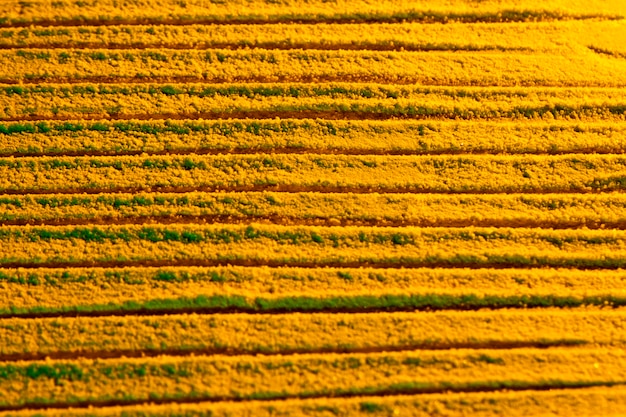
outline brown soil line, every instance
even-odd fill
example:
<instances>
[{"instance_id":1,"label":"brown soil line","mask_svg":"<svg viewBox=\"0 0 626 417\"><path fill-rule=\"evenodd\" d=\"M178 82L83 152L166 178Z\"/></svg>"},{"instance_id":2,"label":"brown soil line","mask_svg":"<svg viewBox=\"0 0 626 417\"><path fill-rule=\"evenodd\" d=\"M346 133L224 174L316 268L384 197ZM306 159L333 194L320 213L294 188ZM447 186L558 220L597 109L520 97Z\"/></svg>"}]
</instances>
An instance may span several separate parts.
<instances>
[{"instance_id":1,"label":"brown soil line","mask_svg":"<svg viewBox=\"0 0 626 417\"><path fill-rule=\"evenodd\" d=\"M598 54L603 55L609 56L615 58L617 58L626 59L626 53L622 53L617 51L613 51L593 46L588 46L588 49Z\"/></svg>"},{"instance_id":2,"label":"brown soil line","mask_svg":"<svg viewBox=\"0 0 626 417\"><path fill-rule=\"evenodd\" d=\"M546 305L515 305L511 304L501 305L484 305L461 304L453 306L446 306L434 305L418 306L360 307L338 307L318 309L296 308L279 308L260 310L252 308L228 307L166 308L154 309L140 308L132 310L114 310L104 311L100 310L94 311L61 311L10 313L0 314L0 319L12 319L16 318L23 319L69 318L86 317L94 318L103 317L154 317L174 315L227 315L236 314L259 315L267 315L271 316L298 313L314 314L318 313L331 314L347 314L404 313L447 311L468 312L488 310L492 311L518 309L526 311L544 309ZM570 343L578 343L576 340Z\"/></svg>"},{"instance_id":3,"label":"brown soil line","mask_svg":"<svg viewBox=\"0 0 626 417\"><path fill-rule=\"evenodd\" d=\"M288 44L277 42L262 42L253 44L216 42L210 43L187 44L179 43L155 43L151 44L141 43L118 43L73 42L69 43L34 43L26 45L8 44L0 44L0 50L29 49L92 49L125 50L167 49L174 50L204 50L215 49L238 50L244 49L299 50L338 51L344 50L363 51L399 51L422 52L466 51L475 52L481 51L520 52L529 52L533 50L529 48L485 45L486 46L464 45L430 44L419 45L398 43L393 45L385 44L360 44L344 43L332 44L298 43Z\"/></svg>"},{"instance_id":4,"label":"brown soil line","mask_svg":"<svg viewBox=\"0 0 626 417\"><path fill-rule=\"evenodd\" d=\"M207 186L182 186L178 187L164 186L140 187L98 188L73 188L39 189L34 188L22 189L0 189L0 193L5 195L42 194L88 194L158 192L166 193L211 192L261 192L266 191L292 193L312 192L325 193L344 193L363 194L374 193L385 194L398 193L421 194L506 194L513 193L536 194L568 194L572 193L585 194L595 194L624 190L619 186L603 188L602 190L592 189L555 188L543 189L513 189L485 190L458 190L417 189L409 186L403 187L355 186L293 185L254 185L232 186L223 185Z\"/></svg>"},{"instance_id":5,"label":"brown soil line","mask_svg":"<svg viewBox=\"0 0 626 417\"><path fill-rule=\"evenodd\" d=\"M428 394L471 393L492 393L505 391L548 391L556 389L575 390L596 387L609 387L622 385L621 383L607 382L572 382L560 383L526 384L522 386L512 386L503 382L502 386L481 386L439 387L383 389L375 391L369 390L365 393L359 393L340 391L330 394L324 394L308 393L304 395L277 395L269 397L254 398L254 401L262 401L267 402L294 399L356 398L360 397L409 395ZM142 400L115 400L93 401L60 402L52 403L29 402L19 405L8 405L0 406L0 412L10 411L56 409L62 409L67 408L78 409L140 405L189 404L198 404L204 402L214 403L221 402L246 402L252 399L238 397L215 396L211 397L205 397L166 399L153 398Z\"/></svg>"},{"instance_id":6,"label":"brown soil line","mask_svg":"<svg viewBox=\"0 0 626 417\"><path fill-rule=\"evenodd\" d=\"M64 156L77 157L122 156L132 156L145 155L154 156L177 155L213 155L234 154L238 155L261 154L299 154L334 155L353 155L357 156L378 155L461 155L469 153L461 150L453 150L449 152L445 150L432 152L407 149L373 149L360 148L349 149L327 148L282 147L260 148L234 148L172 149L156 151L135 150L123 151L81 151L37 152L11 153L0 153L0 157L18 158L23 157L60 157ZM582 149L574 152L564 152L561 154L578 153L592 153ZM613 150L603 149L604 152L592 152L595 153L614 154ZM621 152L626 153L626 149L614 149ZM492 154L486 152L472 154ZM529 154L527 151L522 154Z\"/></svg>"},{"instance_id":7,"label":"brown soil line","mask_svg":"<svg viewBox=\"0 0 626 417\"><path fill-rule=\"evenodd\" d=\"M187 260L148 260L126 261L80 261L70 262L66 261L32 262L8 262L0 264L1 268L16 268L30 269L47 268L51 269L70 268L89 268L93 267L104 268L143 267L208 267L231 266L259 267L264 266L272 268L288 267L305 268L313 269L326 267L335 268L364 268L387 269L407 269L440 268L456 269L460 268L475 269L541 269L551 267L568 268L557 262L546 262L531 264L522 264L515 262L458 262L442 260L432 261L415 261L410 263L404 262L382 261L373 262L363 261L329 261L311 262L246 259L189 259ZM576 265L575 270L613 270L620 269L620 266L608 265Z\"/></svg>"},{"instance_id":8,"label":"brown soil line","mask_svg":"<svg viewBox=\"0 0 626 417\"><path fill-rule=\"evenodd\" d=\"M88 113L79 115L31 116L9 117L0 118L0 122L50 121L93 120L210 120L233 119L269 119L273 120L277 118L286 119L314 119L337 120L377 120L400 119L419 119L438 120L455 119L461 116L454 114L436 116L422 115L408 116L388 114L378 112L356 111L337 111L297 110L283 111L265 110L238 111L234 110L226 112L221 111L186 113L153 113L131 114Z\"/></svg>"},{"instance_id":9,"label":"brown soil line","mask_svg":"<svg viewBox=\"0 0 626 417\"><path fill-rule=\"evenodd\" d=\"M114 83L140 84L149 83L264 83L330 83L337 82L380 83L402 85L412 85L454 87L564 87L611 87L615 88L626 87L626 85L617 84L608 86L604 84L595 84L588 82L539 82L535 80L504 80L495 85L492 80L468 82L445 80L437 80L404 76L369 75L355 74L351 76L321 75L317 76L313 75L294 74L283 76L242 76L223 77L171 76L82 76L77 77L67 76L34 76L11 78L0 78L0 84L15 85L49 84Z\"/></svg>"},{"instance_id":10,"label":"brown soil line","mask_svg":"<svg viewBox=\"0 0 626 417\"><path fill-rule=\"evenodd\" d=\"M204 356L219 355L232 356L247 355L268 356L302 354L350 354L396 352L420 350L486 349L505 350L527 348L544 349L558 347L580 347L587 343L576 340L559 340L557 341L503 341L473 342L446 344L440 343L416 343L400 346L394 345L374 347L349 348L335 347L320 347L293 349L280 348L274 352L258 349L240 349L224 348L202 349L173 349L125 350L105 351L91 350L61 351L57 352L4 354L0 355L0 361L5 362L46 360L86 359L102 359L156 357L164 355L171 356Z\"/></svg>"},{"instance_id":11,"label":"brown soil line","mask_svg":"<svg viewBox=\"0 0 626 417\"><path fill-rule=\"evenodd\" d=\"M514 220L494 219L447 219L434 221L425 219L383 219L373 218L357 219L334 217L319 217L307 218L273 215L246 216L226 215L208 215L142 216L117 217L107 216L92 218L34 219L6 220L0 220L0 226L70 226L93 225L141 225L164 224L240 224L259 223L292 226L364 226L397 227L483 227L516 228L573 229L585 228L597 230L611 229L620 230L626 230L626 220L611 222L596 220L585 221L559 220L550 221L525 219Z\"/></svg>"},{"instance_id":12,"label":"brown soil line","mask_svg":"<svg viewBox=\"0 0 626 417\"><path fill-rule=\"evenodd\" d=\"M230 154L239 155L262 154L300 154L333 155L366 156L375 155L411 156L430 155L436 156L457 155L551 155L592 154L614 155L626 153L626 148L620 147L613 148L587 147L541 151L533 151L523 150L512 152L492 152L488 150L441 149L433 150L404 149L330 148L282 147L262 148L249 148L206 148L172 149L155 151L137 150L117 151L113 150L107 151L80 150L32 152L13 152L3 153L0 149L0 158L45 157L90 157L113 156L137 156L142 155L155 156L178 155L182 156L189 155L219 155Z\"/></svg>"}]
</instances>

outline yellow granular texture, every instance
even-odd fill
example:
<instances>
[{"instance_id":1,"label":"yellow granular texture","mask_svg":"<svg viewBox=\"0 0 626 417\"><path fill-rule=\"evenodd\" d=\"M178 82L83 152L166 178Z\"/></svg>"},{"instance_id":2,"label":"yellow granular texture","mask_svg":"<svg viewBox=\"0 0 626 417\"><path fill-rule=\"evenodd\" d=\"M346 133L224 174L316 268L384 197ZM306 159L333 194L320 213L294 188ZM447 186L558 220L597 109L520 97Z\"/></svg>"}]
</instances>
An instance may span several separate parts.
<instances>
[{"instance_id":1,"label":"yellow granular texture","mask_svg":"<svg viewBox=\"0 0 626 417\"><path fill-rule=\"evenodd\" d=\"M623 0L380 0L4 0L0 9L0 417L17 416L478 416L626 416L626 156L626 9Z\"/></svg>"}]
</instances>

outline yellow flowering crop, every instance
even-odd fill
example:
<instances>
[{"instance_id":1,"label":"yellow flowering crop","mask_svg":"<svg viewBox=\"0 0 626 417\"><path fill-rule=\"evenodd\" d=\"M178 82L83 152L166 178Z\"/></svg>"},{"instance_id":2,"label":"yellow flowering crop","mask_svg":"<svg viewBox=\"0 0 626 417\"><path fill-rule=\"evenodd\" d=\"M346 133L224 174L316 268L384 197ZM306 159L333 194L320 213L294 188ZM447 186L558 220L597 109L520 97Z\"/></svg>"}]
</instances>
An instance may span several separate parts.
<instances>
[{"instance_id":1,"label":"yellow flowering crop","mask_svg":"<svg viewBox=\"0 0 626 417\"><path fill-rule=\"evenodd\" d=\"M591 46L617 51L624 51L617 39L626 36L626 25L620 20L561 20L535 23L526 22L486 24L450 23L443 25L428 25L412 22L393 24L379 23L340 25L316 22L312 24L298 24L290 23L269 25L162 25L71 26L59 28L36 27L0 29L0 46L16 48L54 48L61 47L130 49L137 47L184 49L233 48L294 49L298 48L317 49L426 50L434 51L452 50L549 51L555 53L572 52L581 53ZM590 37L594 42L589 44Z\"/></svg>"},{"instance_id":2,"label":"yellow flowering crop","mask_svg":"<svg viewBox=\"0 0 626 417\"><path fill-rule=\"evenodd\" d=\"M527 348L508 351L481 349L470 350L391 352L358 354L318 354L228 357L220 355L213 356L134 358L57 360L22 362L0 365L0 371L7 376L0 381L0 404L14 406L31 404L39 406L56 402L71 405L87 401L94 402L129 399L141 401L187 398L198 400L240 400L327 396L409 392L423 390L445 391L471 387L484 389L505 388L532 388L610 385L621 382L626 376L626 362L623 351L592 348L557 348L548 350ZM275 390L276 385L283 387L279 392Z\"/></svg>"},{"instance_id":3,"label":"yellow flowering crop","mask_svg":"<svg viewBox=\"0 0 626 417\"><path fill-rule=\"evenodd\" d=\"M47 408L46 415L55 417L60 416L82 417L91 416L116 416L122 413L127 416L169 416L189 412L209 414L216 417L231 417L235 416L260 417L280 415L299 416L341 415L360 416L386 416L390 414L430 417L435 413L446 413L450 415L470 415L478 417L496 417L504 414L511 417L524 417L530 415L542 415L548 407L552 415L566 417L573 415L591 417L600 414L604 416L618 417L626 413L626 389L622 386L613 387L565 389L511 391L380 396L360 396L356 398L333 398L274 400L237 402L198 402L191 404L172 403L163 405L120 406L100 407L87 410L78 408L60 410ZM10 415L20 417L31 416L41 412L30 409L18 412L0 413L2 417Z\"/></svg>"},{"instance_id":4,"label":"yellow flowering crop","mask_svg":"<svg viewBox=\"0 0 626 417\"><path fill-rule=\"evenodd\" d=\"M6 0L0 6L0 417L71 416L181 417L202 416L439 416L444 417L624 416L626 410L626 7L622 0Z\"/></svg>"},{"instance_id":5,"label":"yellow flowering crop","mask_svg":"<svg viewBox=\"0 0 626 417\"><path fill-rule=\"evenodd\" d=\"M577 346L598 344L619 346L626 342L626 336L614 330L626 323L626 311L541 309L525 311L508 310L465 312L453 312L337 313L261 315L239 314L190 315L99 317L75 317L23 319L0 319L0 357L32 357L82 355L97 355L103 352L140 352L144 354L183 352L225 353L232 354L254 353L272 354L281 353L387 349L399 347L406 349L426 348L435 349L493 346L497 347L548 346L568 345ZM372 338L371 333L377 333L380 337Z\"/></svg>"},{"instance_id":6,"label":"yellow flowering crop","mask_svg":"<svg viewBox=\"0 0 626 417\"><path fill-rule=\"evenodd\" d=\"M416 268L407 269L357 268L343 267L318 269L290 267L279 268L240 266L202 267L173 266L169 267L127 267L123 269L94 268L32 269L2 269L1 280L3 314L32 314L38 312L60 313L67 312L101 312L105 314L144 311L239 311L256 312L354 310L374 311L389 309L464 309L532 307L575 307L588 305L620 307L626 304L624 286L625 275L621 270L587 271L574 271L566 269L438 269Z\"/></svg>"},{"instance_id":7,"label":"yellow flowering crop","mask_svg":"<svg viewBox=\"0 0 626 417\"><path fill-rule=\"evenodd\" d=\"M246 152L289 153L404 154L485 154L494 153L517 154L557 154L595 152L600 153L621 153L625 146L626 128L622 124L573 120L528 120L522 124L513 120L498 121L468 120L388 120L384 121L368 120L249 120L222 121L192 120L67 121L59 122L16 122L0 124L0 156L47 155L91 155L157 153L242 153ZM553 116L552 109L535 107L544 114L537 114L536 118ZM563 115L563 118L584 116L579 110L572 109L575 114ZM596 116L605 109L595 108ZM513 116L524 118L521 112ZM601 118L616 117L606 114Z\"/></svg>"},{"instance_id":8,"label":"yellow flowering crop","mask_svg":"<svg viewBox=\"0 0 626 417\"><path fill-rule=\"evenodd\" d=\"M565 1L561 0L547 3L537 0L526 1L512 0L503 1L491 0L481 2L480 7L464 0L442 1L413 0L400 2L389 0L378 1L374 3L363 0L356 1L338 0L333 2L331 8L325 0L309 1L305 3L295 0L284 1L276 3L259 0L240 0L225 2L213 2L205 0L192 0L183 2L172 0L161 1L151 0L126 0L122 2L112 0L98 1L92 0L77 2L35 0L25 4L15 0L6 0L1 22L7 25L27 25L38 22L70 23L142 21L149 20L159 23L176 22L239 22L243 21L274 22L298 20L323 21L381 20L394 22L407 19L425 22L470 21L495 22L517 20L525 21L566 19L617 18L625 14L620 0Z\"/></svg>"},{"instance_id":9,"label":"yellow flowering crop","mask_svg":"<svg viewBox=\"0 0 626 417\"><path fill-rule=\"evenodd\" d=\"M173 265L189 262L196 265L237 263L242 265L341 266L349 267L357 265L402 266L470 266L474 267L507 266L531 267L556 266L590 268L620 268L625 265L626 243L626 232L618 230L564 230L509 228L420 228L333 227L254 225L174 225L83 226L38 226L26 229L19 227L5 227L1 235L0 262L3 266L88 265L126 264Z\"/></svg>"},{"instance_id":10,"label":"yellow flowering crop","mask_svg":"<svg viewBox=\"0 0 626 417\"><path fill-rule=\"evenodd\" d=\"M498 51L444 52L381 51L251 50L214 49L210 51L151 49L117 51L105 49L82 50L60 49L50 50L21 49L0 51L0 81L5 83L108 82L146 81L171 82L199 81L210 82L292 82L361 81L430 85L531 86L626 87L626 65L624 61L589 50L580 54L564 54Z\"/></svg>"},{"instance_id":11,"label":"yellow flowering crop","mask_svg":"<svg viewBox=\"0 0 626 417\"><path fill-rule=\"evenodd\" d=\"M584 131L587 125L598 128L598 122L623 121L625 116L625 103L622 88L553 88L433 87L397 86L393 85L329 83L318 84L314 87L303 83L241 84L215 84L195 83L174 85L138 84L129 85L55 84L47 86L6 86L0 89L0 117L7 121L24 119L32 121L5 125L3 131L9 134L13 131L49 133L63 132L70 136L82 130L77 126L73 131L68 125L85 126L80 118L95 119L101 132L111 128L126 131L139 123L149 132L152 125L158 134L167 129L150 119L213 119L250 118L271 119L275 116L305 118L329 119L327 131L332 132L333 119L354 119L366 125L377 119L409 119L465 121L477 121L476 128L483 126L482 120L515 121L516 125L502 124L509 130L518 128L521 120L534 121L527 128L537 127L536 122L544 121L551 132L560 130L564 121L576 122L579 131ZM274 120L237 121L248 126L269 126L279 124ZM64 120L68 122L50 125L47 118ZM202 121L198 121L193 131L199 133L208 130L200 128ZM421 131L422 136L435 128L425 127ZM340 120L334 130L343 131ZM181 127L176 133L183 133L185 128ZM110 123L100 119L114 119Z\"/></svg>"},{"instance_id":12,"label":"yellow flowering crop","mask_svg":"<svg viewBox=\"0 0 626 417\"><path fill-rule=\"evenodd\" d=\"M71 195L61 194L7 195L0 197L0 221L6 224L68 224L137 223L147 221L176 222L196 222L227 221L232 223L261 222L286 224L367 225L461 226L466 225L482 226L551 227L557 228L578 227L600 228L607 227L622 227L625 223L623 211L626 207L626 198L622 193L580 194L468 194L328 193L308 192L288 193L255 191L246 192L133 193L111 193Z\"/></svg>"},{"instance_id":13,"label":"yellow flowering crop","mask_svg":"<svg viewBox=\"0 0 626 417\"><path fill-rule=\"evenodd\" d=\"M368 155L360 156L305 154L247 154L243 155L206 155L154 156L50 157L0 158L0 190L4 192L94 192L136 190L171 190L194 191L201 189L244 191L249 190L302 191L356 191L471 193L518 192L589 192L622 190L626 173L626 157L618 155L571 154L550 156L538 155L462 155L416 156Z\"/></svg>"}]
</instances>

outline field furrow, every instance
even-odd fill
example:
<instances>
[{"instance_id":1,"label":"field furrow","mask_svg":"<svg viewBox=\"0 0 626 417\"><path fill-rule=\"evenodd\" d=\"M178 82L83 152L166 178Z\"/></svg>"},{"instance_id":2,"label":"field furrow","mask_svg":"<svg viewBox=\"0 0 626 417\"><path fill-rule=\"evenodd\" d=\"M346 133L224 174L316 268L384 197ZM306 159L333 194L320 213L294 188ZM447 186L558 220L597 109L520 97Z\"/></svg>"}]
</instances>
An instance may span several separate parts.
<instances>
[{"instance_id":1,"label":"field furrow","mask_svg":"<svg viewBox=\"0 0 626 417\"><path fill-rule=\"evenodd\" d=\"M415 351L407 352L359 354L314 354L271 356L241 356L237 357L213 356L98 359L16 362L0 365L0 393L0 406L6 409L57 404L66 406L111 403L138 403L153 400L235 400L304 398L311 397L463 391L490 391L500 389L543 389L623 384L626 380L626 363L623 351L598 348L526 349L494 350Z\"/></svg>"},{"instance_id":2,"label":"field furrow","mask_svg":"<svg viewBox=\"0 0 626 417\"><path fill-rule=\"evenodd\" d=\"M96 317L67 317L24 319L0 319L0 360L55 359L82 357L92 358L153 356L157 355L222 354L230 355L353 352L367 352L421 349L495 348L577 346L589 345L624 346L626 336L617 330L626 325L626 310L569 309L565 310L540 309L527 311L508 310L467 312L395 313L274 314L270 315L233 314Z\"/></svg>"},{"instance_id":3,"label":"field furrow","mask_svg":"<svg viewBox=\"0 0 626 417\"><path fill-rule=\"evenodd\" d=\"M474 226L568 228L585 227L593 229L626 229L626 196L620 193L582 194L391 194L238 192L194 192L185 194L165 193L141 193L129 194L119 193L70 195L64 194L0 195L0 223L7 225L21 225L34 224L63 225L167 223L271 223L287 225L332 225L451 227Z\"/></svg>"},{"instance_id":4,"label":"field furrow","mask_svg":"<svg viewBox=\"0 0 626 417\"><path fill-rule=\"evenodd\" d=\"M191 414L201 416L224 417L260 417L280 415L299 416L388 416L389 414L410 415L417 417L429 417L436 414L445 415L471 415L477 417L495 417L505 415L511 417L521 417L544 414L548 408L552 416L569 417L573 415L581 417L594 417L598 415L609 417L619 417L626 413L626 389L619 385L614 387L540 390L527 390L500 392L472 392L437 394L371 396L360 396L356 398L333 398L299 399L234 402L194 402L190 404L175 402L161 405L147 404L136 406L98 407L86 409L69 409L23 410L0 414L0 416L30 417L39 416L44 412L46 416L97 417L124 415L130 417L170 417Z\"/></svg>"},{"instance_id":5,"label":"field furrow","mask_svg":"<svg viewBox=\"0 0 626 417\"><path fill-rule=\"evenodd\" d=\"M18 50L0 50L0 82L14 84L106 82L212 82L217 83L240 82L366 82L460 86L553 86L592 87L626 87L626 62L588 49L580 54L564 54L499 51L446 51L442 52L380 51L250 50L211 49L206 51L188 50L149 49L118 51L103 49L83 50L65 49L22 49Z\"/></svg>"}]
</instances>

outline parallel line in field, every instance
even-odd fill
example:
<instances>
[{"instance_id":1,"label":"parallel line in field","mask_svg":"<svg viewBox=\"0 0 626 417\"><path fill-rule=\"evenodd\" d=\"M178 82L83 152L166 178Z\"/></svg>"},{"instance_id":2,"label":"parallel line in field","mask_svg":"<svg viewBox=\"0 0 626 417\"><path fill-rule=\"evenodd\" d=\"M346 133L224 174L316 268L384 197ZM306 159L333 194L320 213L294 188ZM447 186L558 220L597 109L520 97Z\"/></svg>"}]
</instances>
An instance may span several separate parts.
<instances>
[{"instance_id":1,"label":"parallel line in field","mask_svg":"<svg viewBox=\"0 0 626 417\"><path fill-rule=\"evenodd\" d=\"M14 78L0 78L0 84L13 85L58 84L81 84L86 83L109 84L117 84L121 83L132 84L159 83L208 83L217 84L240 83L305 83L309 84L314 83L352 82L367 83L387 83L399 85L414 85L450 87L472 87L481 86L486 87L493 86L492 82L486 83L470 83L426 80L422 78L371 76L360 74L352 78L343 76L298 74L275 77L255 76L251 77L240 75L239 76L206 78L194 76L118 76L113 77L104 75L98 76L63 77L57 76L33 76ZM606 84L593 84L587 80L583 86L580 82L560 83L524 79L500 85L504 87L570 87L581 88L606 87ZM612 88L623 88L623 85L613 85Z\"/></svg>"},{"instance_id":2,"label":"parallel line in field","mask_svg":"<svg viewBox=\"0 0 626 417\"><path fill-rule=\"evenodd\" d=\"M45 262L8 262L0 264L2 268L21 268L28 269L49 268L53 269L66 268L74 268L97 267L105 268L118 267L204 267L237 266L257 267L264 266L272 268L287 267L308 268L313 269L322 267L337 268L358 268L395 269L442 268L491 269L542 269L548 267L568 268L578 270L611 270L620 269L620 265L597 265L590 263L583 265L578 265L574 268L566 263L553 260L535 265L522 265L512 262L458 262L437 260L406 263L391 262L387 261L375 262L350 261L346 262L336 261L310 262L246 259L186 259L184 260L151 260L129 261L99 261L55 262L51 261Z\"/></svg>"},{"instance_id":3,"label":"parallel line in field","mask_svg":"<svg viewBox=\"0 0 626 417\"><path fill-rule=\"evenodd\" d=\"M313 217L305 218L293 216L265 215L254 216L208 215L195 215L175 214L177 215L123 216L105 216L94 218L32 219L6 220L0 220L0 226L69 226L92 225L140 225L163 224L235 224L262 223L295 226L357 226L412 227L498 227L521 228L575 229L584 228L595 230L607 229L626 230L626 220L612 222L603 220L589 221L562 220L546 221L495 219L451 219L430 221L426 220L387 219L381 218L357 219Z\"/></svg>"},{"instance_id":4,"label":"parallel line in field","mask_svg":"<svg viewBox=\"0 0 626 417\"><path fill-rule=\"evenodd\" d=\"M221 403L199 402L185 405L165 404L157 406L137 405L124 408L99 408L95 410L79 409L73 412L69 410L68 416L85 417L96 415L111 416L122 413L129 416L137 415L148 416L170 416L175 414L228 416L239 415L267 415L269 409L275 415L311 415L311 410L328 411L334 415L363 415L382 411L390 414L397 409L401 415L431 416L434 410L453 410L456 414L475 415L477 408L485 415L493 416L500 415L522 416L543 414L547 408L560 411L562 415L598 415L604 413L614 413L619 410L623 413L626 408L626 392L623 386L618 385L608 388L557 389L550 391L539 391L527 390L510 393L504 391L488 393L424 394L413 395L363 396L336 399L331 397L315 399L300 399L237 403L227 402ZM29 416L33 414L26 411L19 416ZM60 411L56 411L53 416L65 415Z\"/></svg>"},{"instance_id":5,"label":"parallel line in field","mask_svg":"<svg viewBox=\"0 0 626 417\"><path fill-rule=\"evenodd\" d=\"M343 50L366 51L401 51L420 52L471 51L529 52L533 49L520 47L509 47L493 45L464 45L430 44L419 45L411 44L364 44L342 43L332 44L298 43L288 44L277 42L260 42L256 44L226 43L222 42L193 44L173 43L148 44L142 43L88 43L33 43L28 45L10 44L0 44L0 50L45 49L75 49L86 50L91 49L124 50L166 49L181 50L202 50L219 49L236 50L247 49L282 50L308 50L331 51Z\"/></svg>"},{"instance_id":6,"label":"parallel line in field","mask_svg":"<svg viewBox=\"0 0 626 417\"><path fill-rule=\"evenodd\" d=\"M160 156L175 155L179 156L192 155L223 155L227 154L238 155L263 154L304 154L327 155L343 155L366 156L375 155L412 156L431 155L435 156L456 155L560 155L583 154L621 155L626 153L626 148L620 149L616 147L610 148L582 147L574 149L549 149L545 151L533 150L524 150L520 152L514 152L502 150L491 152L483 150L461 149L432 149L427 150L407 149L379 149L355 148L351 149L341 148L282 147L262 148L247 147L241 148L170 149L154 151L148 150L95 151L89 150L80 151L74 150L53 152L49 151L39 152L35 151L15 152L4 153L0 147L0 158L45 157L91 157L114 156ZM354 117L354 120L365 120Z\"/></svg>"},{"instance_id":7,"label":"parallel line in field","mask_svg":"<svg viewBox=\"0 0 626 417\"><path fill-rule=\"evenodd\" d=\"M559 347L579 347L585 344L577 340L561 340L557 341L536 342L526 341L496 341L476 343L454 343L448 344L418 343L408 345L393 345L374 347L315 347L308 349L281 349L276 352L267 352L248 349L219 348L203 349L142 349L120 350L88 350L64 351L37 353L33 352L28 353L0 354L0 362L51 360L62 360L82 358L87 359L102 359L156 357L164 355L171 356L185 356L196 355L209 356L213 355L232 356L248 355L253 354L259 356L271 356L301 354L347 354L397 352L423 350L483 349L500 350L506 350L527 348L544 349Z\"/></svg>"},{"instance_id":8,"label":"parallel line in field","mask_svg":"<svg viewBox=\"0 0 626 417\"><path fill-rule=\"evenodd\" d=\"M456 23L488 23L543 22L577 20L623 20L625 16L600 14L570 14L543 12L506 10L500 13L492 13L479 15L467 13L448 13L430 14L426 12L411 12L399 14L348 16L343 15L311 16L303 15L295 17L277 15L267 18L234 17L229 19L217 17L204 17L177 19L144 18L126 19L71 18L62 20L36 19L21 22L17 21L12 21L0 23L0 28L26 28L34 25L45 27L108 26L115 26L124 25L133 26L154 24L159 25L185 26L194 25L265 25L282 23L287 24L327 24L400 23L411 22L427 24Z\"/></svg>"},{"instance_id":9,"label":"parallel line in field","mask_svg":"<svg viewBox=\"0 0 626 417\"><path fill-rule=\"evenodd\" d=\"M408 187L390 187L368 186L357 187L351 186L308 186L280 184L277 185L214 186L188 187L168 187L162 186L142 187L92 188L67 188L53 189L49 188L43 189L32 188L15 190L11 189L1 189L0 194L11 195L17 195L32 194L36 195L45 194L60 194L64 195L81 194L159 192L164 193L215 192L259 192L268 191L290 193L314 192L321 193L340 193L367 194L371 193L386 194L404 193L409 194L442 194L455 195L508 194L512 192L528 194L602 194L607 192L624 191L621 186L612 186L601 189L553 189L548 190L540 189L532 189L520 191L487 190L469 190L459 191L424 189L416 189Z\"/></svg>"},{"instance_id":10,"label":"parallel line in field","mask_svg":"<svg viewBox=\"0 0 626 417\"><path fill-rule=\"evenodd\" d=\"M31 319L116 317L162 317L174 315L221 315L278 316L286 314L357 314L435 312L462 312L510 310L527 311L531 309L543 310L547 308L566 309L585 307L601 307L607 309L619 309L626 306L626 299L608 295L582 296L535 295L531 294L507 296L492 295L476 296L469 290L458 295L429 293L425 295L400 296L396 295L382 295L378 297L362 295L321 298L305 296L290 296L274 299L266 299L262 298L242 301L242 296L227 297L219 296L200 296L195 299L164 299L148 300L142 304L136 302L117 304L57 307L36 305L28 307L5 309L0 314L0 319Z\"/></svg>"},{"instance_id":11,"label":"parallel line in field","mask_svg":"<svg viewBox=\"0 0 626 417\"><path fill-rule=\"evenodd\" d=\"M587 48L594 52L603 55L607 55L612 57L626 59L626 53L623 53L606 49L601 48L591 45Z\"/></svg>"},{"instance_id":12,"label":"parallel line in field","mask_svg":"<svg viewBox=\"0 0 626 417\"><path fill-rule=\"evenodd\" d=\"M341 392L333 393L331 398L327 395L315 393L310 394L290 395L278 394L263 396L259 398L254 396L244 397L219 397L221 396L170 399L130 400L84 401L77 402L35 403L26 403L19 405L8 405L0 406L0 412L31 410L60 409L78 409L138 405L187 404L231 402L244 403L252 400L265 402L294 399L345 398L359 398L367 395L368 398L404 395L461 393L480 393L501 392L503 388L509 391L550 391L555 389L566 390L577 390L595 387L607 387L620 386L620 383L582 382L560 382L556 384L543 384L505 385L501 387L474 386L454 387L439 387L409 388L399 387L395 389L386 389L370 390L366 393Z\"/></svg>"},{"instance_id":13,"label":"parallel line in field","mask_svg":"<svg viewBox=\"0 0 626 417\"><path fill-rule=\"evenodd\" d=\"M244 120L253 119L314 119L337 120L383 120L408 118L396 115L383 113L345 111L347 112L331 111L316 111L312 110L292 111L254 110L248 111L234 110L226 112L221 111L186 113L150 113L128 114L86 113L79 115L32 116L4 117L0 118L0 122L48 121L96 120L207 120L240 119ZM424 115L409 117L413 119L443 120L456 118L460 116L452 113L449 118L439 117L435 118Z\"/></svg>"},{"instance_id":14,"label":"parallel line in field","mask_svg":"<svg viewBox=\"0 0 626 417\"><path fill-rule=\"evenodd\" d=\"M513 109L508 112L511 114L498 117L487 115L476 116L452 111L434 111L430 114L419 113L407 114L410 109L403 113L390 111L373 111L366 108L354 110L272 110L241 110L235 109L228 111L210 111L182 113L145 113L113 114L105 112L101 113L87 113L67 115L36 115L4 117L0 117L0 122L70 121L129 120L149 121L154 120L212 120L235 119L243 120L260 119L275 120L276 118L301 120L306 119L339 120L428 120L436 121L459 120L467 121L475 120L484 121L513 120L525 119L521 114L517 115L516 110L521 113L521 109ZM624 114L626 110L624 105L608 105L600 107L590 107L586 109L567 109L573 111L580 110L584 111L603 110L618 116ZM540 112L552 110L549 106L522 110Z\"/></svg>"}]
</instances>

